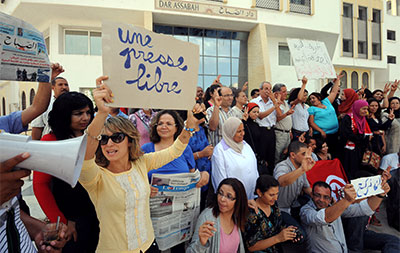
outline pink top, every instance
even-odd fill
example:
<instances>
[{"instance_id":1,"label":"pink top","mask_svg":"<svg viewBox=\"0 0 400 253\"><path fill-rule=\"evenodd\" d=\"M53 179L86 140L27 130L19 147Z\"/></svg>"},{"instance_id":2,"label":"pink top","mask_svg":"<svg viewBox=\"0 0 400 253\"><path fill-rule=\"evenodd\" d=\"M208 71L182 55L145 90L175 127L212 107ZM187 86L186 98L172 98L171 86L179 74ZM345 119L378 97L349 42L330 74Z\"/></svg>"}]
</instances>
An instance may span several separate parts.
<instances>
[{"instance_id":1,"label":"pink top","mask_svg":"<svg viewBox=\"0 0 400 253\"><path fill-rule=\"evenodd\" d=\"M231 233L232 234L225 234L223 230L221 225L220 230L220 253L228 253L237 252L238 250L239 245L240 241L239 232L237 226L238 225L235 225Z\"/></svg>"}]
</instances>

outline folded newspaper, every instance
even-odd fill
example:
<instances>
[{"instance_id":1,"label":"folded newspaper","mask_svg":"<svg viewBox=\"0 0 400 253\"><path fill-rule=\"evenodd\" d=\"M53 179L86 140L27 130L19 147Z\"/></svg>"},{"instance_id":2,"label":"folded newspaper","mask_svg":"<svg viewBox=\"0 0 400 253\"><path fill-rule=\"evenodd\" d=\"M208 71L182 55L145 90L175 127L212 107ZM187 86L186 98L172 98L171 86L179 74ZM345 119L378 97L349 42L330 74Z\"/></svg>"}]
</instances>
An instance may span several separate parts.
<instances>
[{"instance_id":1,"label":"folded newspaper","mask_svg":"<svg viewBox=\"0 0 400 253\"><path fill-rule=\"evenodd\" d=\"M158 188L158 195L150 199L150 204L151 216L157 242L160 250L165 250L190 239L193 233L194 228L200 209L200 188L196 188L196 184L200 179L200 173L197 169L194 173L164 174L152 174L152 186Z\"/></svg>"}]
</instances>

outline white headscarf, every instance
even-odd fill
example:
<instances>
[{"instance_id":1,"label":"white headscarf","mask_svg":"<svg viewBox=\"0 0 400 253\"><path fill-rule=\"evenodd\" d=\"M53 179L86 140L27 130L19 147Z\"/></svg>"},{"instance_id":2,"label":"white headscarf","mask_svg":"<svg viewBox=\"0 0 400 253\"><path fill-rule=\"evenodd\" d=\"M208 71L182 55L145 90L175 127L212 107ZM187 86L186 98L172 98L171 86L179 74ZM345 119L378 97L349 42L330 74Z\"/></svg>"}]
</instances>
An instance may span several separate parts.
<instances>
[{"instance_id":1,"label":"white headscarf","mask_svg":"<svg viewBox=\"0 0 400 253\"><path fill-rule=\"evenodd\" d=\"M239 143L235 142L233 139L235 135L238 128L242 122L241 120L235 117L230 117L224 122L222 131L222 135L223 139L227 145L235 151L239 153L241 153L243 148L243 141Z\"/></svg>"}]
</instances>

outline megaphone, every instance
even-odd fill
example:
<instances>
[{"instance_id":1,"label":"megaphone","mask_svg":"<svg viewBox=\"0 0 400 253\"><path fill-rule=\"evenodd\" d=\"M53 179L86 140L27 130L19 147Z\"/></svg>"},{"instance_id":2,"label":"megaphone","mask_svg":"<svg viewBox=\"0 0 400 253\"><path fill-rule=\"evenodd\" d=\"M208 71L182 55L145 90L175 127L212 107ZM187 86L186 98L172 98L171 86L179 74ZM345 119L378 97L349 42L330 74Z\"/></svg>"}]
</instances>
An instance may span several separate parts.
<instances>
[{"instance_id":1,"label":"megaphone","mask_svg":"<svg viewBox=\"0 0 400 253\"><path fill-rule=\"evenodd\" d=\"M60 179L75 187L76 184L79 178L86 149L87 138L86 134L80 137L59 141L40 141L32 140L30 136L4 133L0 133L0 163L22 153L26 152L30 153L30 157L17 165L17 167L42 172L51 175Z\"/></svg>"}]
</instances>

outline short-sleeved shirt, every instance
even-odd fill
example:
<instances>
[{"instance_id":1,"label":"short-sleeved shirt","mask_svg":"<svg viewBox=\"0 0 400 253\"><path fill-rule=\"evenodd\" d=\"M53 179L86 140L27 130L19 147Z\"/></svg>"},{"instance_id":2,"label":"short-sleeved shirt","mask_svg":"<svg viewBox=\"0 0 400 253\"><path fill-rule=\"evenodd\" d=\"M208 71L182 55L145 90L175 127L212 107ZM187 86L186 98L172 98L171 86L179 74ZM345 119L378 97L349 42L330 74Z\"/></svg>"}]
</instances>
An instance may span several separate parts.
<instances>
[{"instance_id":1,"label":"short-sleeved shirt","mask_svg":"<svg viewBox=\"0 0 400 253\"><path fill-rule=\"evenodd\" d=\"M21 115L22 111L18 111L12 113L8 115L2 116L0 118L0 130L2 130L8 133L14 134L18 134L28 129L28 127L22 125L22 120Z\"/></svg>"},{"instance_id":2,"label":"short-sleeved shirt","mask_svg":"<svg viewBox=\"0 0 400 253\"><path fill-rule=\"evenodd\" d=\"M307 188L311 186L308 181L305 173L304 173L299 177L292 184L283 187L279 187L279 195L277 203L280 209L284 211L288 211L293 203L299 196L303 188ZM290 159L291 158L287 158L287 159L277 164L274 170L273 176L277 179L281 176L296 170L296 169Z\"/></svg>"},{"instance_id":3,"label":"short-sleeved shirt","mask_svg":"<svg viewBox=\"0 0 400 253\"><path fill-rule=\"evenodd\" d=\"M276 128L281 130L285 130L287 131L291 130L292 126L292 117L290 116L286 116L286 117L276 123ZM282 114L283 114L290 110L291 108L289 104L285 101L280 106L280 107Z\"/></svg>"},{"instance_id":4,"label":"short-sleeved shirt","mask_svg":"<svg viewBox=\"0 0 400 253\"><path fill-rule=\"evenodd\" d=\"M222 137L222 128L224 123L227 119L231 117L235 117L236 114L234 112L232 108L230 108L226 113L220 106L219 111L219 120L218 125L215 131L213 131L209 129L208 133L208 137L209 143L213 145L214 147L221 141ZM211 106L213 107L209 107L206 111L206 116L207 122L209 122L212 116L213 111L215 106Z\"/></svg>"},{"instance_id":5,"label":"short-sleeved shirt","mask_svg":"<svg viewBox=\"0 0 400 253\"><path fill-rule=\"evenodd\" d=\"M194 159L192 150L189 145L187 145L182 155L165 165L155 170L151 170L148 172L148 176L149 182L151 182L151 178L153 173L166 174L187 173L191 171L188 170L195 168L196 164ZM150 142L150 143L143 144L142 149L144 153L148 153L155 152L155 148L154 143Z\"/></svg>"},{"instance_id":6,"label":"short-sleeved shirt","mask_svg":"<svg viewBox=\"0 0 400 253\"><path fill-rule=\"evenodd\" d=\"M395 170L399 168L400 168L400 158L398 154L399 153L391 153L393 154L388 154L383 157L381 161L380 168L380 169L385 170L389 167L387 166L391 166L391 171Z\"/></svg>"},{"instance_id":7,"label":"short-sleeved shirt","mask_svg":"<svg viewBox=\"0 0 400 253\"><path fill-rule=\"evenodd\" d=\"M261 127L274 127L276 123L277 119L276 118L276 112L275 110L267 116L262 119L257 118L256 121ZM274 107L274 105L271 99L267 99L269 100L266 102L260 97L262 96L258 96L258 97L251 100L251 102L255 103L259 106L260 110L260 112L264 112L268 110L273 107Z\"/></svg>"},{"instance_id":8,"label":"short-sleeved shirt","mask_svg":"<svg viewBox=\"0 0 400 253\"><path fill-rule=\"evenodd\" d=\"M333 107L328 98L326 98L321 101L324 106L325 104L326 108L324 109L313 106L311 106L308 110L309 114L314 116L314 123L319 127L327 134L333 134L337 132L339 127L339 125L334 107ZM314 133L319 133L316 131L314 131Z\"/></svg>"},{"instance_id":9,"label":"short-sleeved shirt","mask_svg":"<svg viewBox=\"0 0 400 253\"><path fill-rule=\"evenodd\" d=\"M309 130L308 119L309 118L308 105L299 103L299 104L296 105L294 109L294 113L290 116L292 117L293 129L304 132Z\"/></svg>"},{"instance_id":10,"label":"short-sleeved shirt","mask_svg":"<svg viewBox=\"0 0 400 253\"><path fill-rule=\"evenodd\" d=\"M48 123L49 115L50 111L52 110L53 104L56 98L53 96L52 96L48 107L46 111L47 112L45 112L36 118L31 122L31 127L43 128L42 135L42 137L47 134L50 133L51 129L51 128Z\"/></svg>"}]
</instances>

